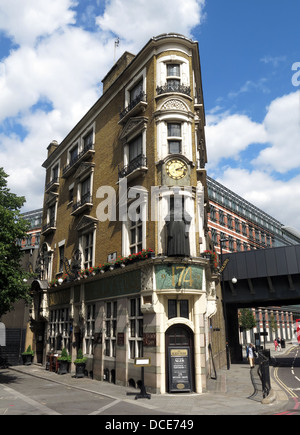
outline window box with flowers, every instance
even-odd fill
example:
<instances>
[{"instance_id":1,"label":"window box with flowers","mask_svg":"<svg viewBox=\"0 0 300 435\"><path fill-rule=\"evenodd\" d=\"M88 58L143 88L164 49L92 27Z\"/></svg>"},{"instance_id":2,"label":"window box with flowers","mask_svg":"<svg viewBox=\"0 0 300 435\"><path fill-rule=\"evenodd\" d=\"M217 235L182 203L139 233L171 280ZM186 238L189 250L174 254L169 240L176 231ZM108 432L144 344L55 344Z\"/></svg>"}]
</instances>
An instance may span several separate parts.
<instances>
[{"instance_id":1,"label":"window box with flowers","mask_svg":"<svg viewBox=\"0 0 300 435\"><path fill-rule=\"evenodd\" d=\"M218 261L216 252L210 251L211 250L206 250L200 255L204 258L205 258L209 259L211 264L212 268L216 270L218 267Z\"/></svg>"},{"instance_id":2,"label":"window box with flowers","mask_svg":"<svg viewBox=\"0 0 300 435\"><path fill-rule=\"evenodd\" d=\"M107 262L103 264L100 264L96 267L91 267L87 269L83 269L79 271L78 275L78 279L84 278L85 279L98 274L99 273L104 274L106 271L113 270L118 267L122 268L137 261L145 260L146 259L155 257L155 253L152 249L148 248L147 250L143 249L137 253L133 253L126 257L119 256L114 262ZM56 279L49 282L49 287L52 288L62 284L69 281L69 277L67 275L62 278Z\"/></svg>"}]
</instances>

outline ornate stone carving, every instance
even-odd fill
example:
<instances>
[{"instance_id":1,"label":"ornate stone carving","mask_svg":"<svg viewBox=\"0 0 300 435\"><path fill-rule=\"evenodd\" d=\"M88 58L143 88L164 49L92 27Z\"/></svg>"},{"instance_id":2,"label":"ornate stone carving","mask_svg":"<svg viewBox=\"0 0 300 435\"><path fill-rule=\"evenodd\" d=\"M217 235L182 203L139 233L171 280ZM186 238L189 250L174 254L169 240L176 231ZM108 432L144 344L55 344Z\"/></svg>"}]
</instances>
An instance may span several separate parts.
<instances>
[{"instance_id":1,"label":"ornate stone carving","mask_svg":"<svg viewBox=\"0 0 300 435\"><path fill-rule=\"evenodd\" d=\"M181 101L177 99L169 99L162 105L161 110L178 110L185 111L187 112L188 110L185 104Z\"/></svg>"}]
</instances>

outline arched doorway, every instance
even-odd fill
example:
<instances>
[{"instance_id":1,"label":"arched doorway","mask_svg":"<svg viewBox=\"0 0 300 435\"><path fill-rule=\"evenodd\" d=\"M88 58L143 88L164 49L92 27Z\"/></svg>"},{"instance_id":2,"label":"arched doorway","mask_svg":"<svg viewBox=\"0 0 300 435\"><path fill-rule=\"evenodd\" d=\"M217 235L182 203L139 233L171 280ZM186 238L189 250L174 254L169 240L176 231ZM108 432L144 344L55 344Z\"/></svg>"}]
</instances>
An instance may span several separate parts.
<instances>
[{"instance_id":1,"label":"arched doorway","mask_svg":"<svg viewBox=\"0 0 300 435\"><path fill-rule=\"evenodd\" d=\"M190 392L194 391L194 348L193 331L185 325L181 324L177 324L170 327L166 332L166 385L166 390L169 392Z\"/></svg>"}]
</instances>

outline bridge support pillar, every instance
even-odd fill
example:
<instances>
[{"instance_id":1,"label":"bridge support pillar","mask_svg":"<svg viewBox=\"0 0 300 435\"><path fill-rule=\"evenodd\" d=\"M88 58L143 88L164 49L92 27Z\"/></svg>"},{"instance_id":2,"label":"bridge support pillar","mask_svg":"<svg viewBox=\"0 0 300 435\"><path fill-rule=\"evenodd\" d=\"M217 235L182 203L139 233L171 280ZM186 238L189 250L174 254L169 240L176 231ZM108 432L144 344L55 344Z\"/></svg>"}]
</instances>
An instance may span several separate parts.
<instances>
[{"instance_id":1,"label":"bridge support pillar","mask_svg":"<svg viewBox=\"0 0 300 435\"><path fill-rule=\"evenodd\" d=\"M228 333L228 339L229 343L230 353L231 362L240 362L243 360L242 351L242 347L239 343L239 333L238 312L238 308L234 306L228 304L226 308L227 317Z\"/></svg>"}]
</instances>

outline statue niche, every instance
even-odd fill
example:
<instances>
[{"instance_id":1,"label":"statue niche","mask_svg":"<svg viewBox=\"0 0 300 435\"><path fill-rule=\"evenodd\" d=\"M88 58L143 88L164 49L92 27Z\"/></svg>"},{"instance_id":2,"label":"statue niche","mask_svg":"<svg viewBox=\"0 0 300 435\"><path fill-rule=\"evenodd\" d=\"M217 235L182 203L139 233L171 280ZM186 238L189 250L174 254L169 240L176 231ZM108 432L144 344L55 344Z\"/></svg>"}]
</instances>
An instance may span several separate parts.
<instances>
[{"instance_id":1,"label":"statue niche","mask_svg":"<svg viewBox=\"0 0 300 435\"><path fill-rule=\"evenodd\" d=\"M167 256L172 257L179 257L177 256L189 257L190 255L189 230L192 218L184 209L184 201L180 201L178 207L174 207L174 201L170 201L170 213L165 217L167 234Z\"/></svg>"}]
</instances>

